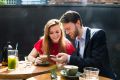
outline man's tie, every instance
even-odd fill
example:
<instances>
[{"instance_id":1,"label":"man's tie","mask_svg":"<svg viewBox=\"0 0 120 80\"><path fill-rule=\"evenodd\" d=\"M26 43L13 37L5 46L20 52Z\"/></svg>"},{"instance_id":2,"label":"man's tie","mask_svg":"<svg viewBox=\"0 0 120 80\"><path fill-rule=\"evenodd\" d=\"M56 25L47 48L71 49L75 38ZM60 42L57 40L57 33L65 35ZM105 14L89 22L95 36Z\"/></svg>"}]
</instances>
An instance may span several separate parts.
<instances>
[{"instance_id":1,"label":"man's tie","mask_svg":"<svg viewBox=\"0 0 120 80\"><path fill-rule=\"evenodd\" d=\"M80 48L79 46L80 44L78 40L77 52L77 56L80 56L80 52L79 54Z\"/></svg>"}]
</instances>

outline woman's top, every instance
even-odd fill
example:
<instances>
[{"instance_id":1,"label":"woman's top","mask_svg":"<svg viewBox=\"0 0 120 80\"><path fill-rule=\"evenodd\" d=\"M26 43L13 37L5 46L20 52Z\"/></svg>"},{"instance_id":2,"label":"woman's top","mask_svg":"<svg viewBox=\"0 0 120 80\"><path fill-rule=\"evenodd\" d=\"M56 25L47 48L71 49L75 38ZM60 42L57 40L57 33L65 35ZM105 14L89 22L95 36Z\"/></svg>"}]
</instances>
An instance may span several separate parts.
<instances>
[{"instance_id":1,"label":"woman's top","mask_svg":"<svg viewBox=\"0 0 120 80\"><path fill-rule=\"evenodd\" d=\"M66 50L67 54L71 54L70 55L75 51L75 49L71 42L67 39L65 39L66 45ZM34 48L41 54L43 54L43 52L42 48L43 38L40 39L35 43ZM51 47L50 52L51 55L57 55L59 52L59 47L58 43L54 43Z\"/></svg>"}]
</instances>

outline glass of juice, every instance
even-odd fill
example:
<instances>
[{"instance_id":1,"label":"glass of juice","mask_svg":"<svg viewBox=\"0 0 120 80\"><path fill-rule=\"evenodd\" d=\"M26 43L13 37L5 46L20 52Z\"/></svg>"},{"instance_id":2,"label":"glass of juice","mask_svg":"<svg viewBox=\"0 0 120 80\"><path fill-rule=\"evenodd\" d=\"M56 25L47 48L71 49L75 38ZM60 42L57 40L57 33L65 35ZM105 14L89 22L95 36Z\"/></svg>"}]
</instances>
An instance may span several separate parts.
<instances>
[{"instance_id":1,"label":"glass of juice","mask_svg":"<svg viewBox=\"0 0 120 80\"><path fill-rule=\"evenodd\" d=\"M16 53L17 55L16 50L8 50L8 70L15 70L17 65L17 58Z\"/></svg>"}]
</instances>

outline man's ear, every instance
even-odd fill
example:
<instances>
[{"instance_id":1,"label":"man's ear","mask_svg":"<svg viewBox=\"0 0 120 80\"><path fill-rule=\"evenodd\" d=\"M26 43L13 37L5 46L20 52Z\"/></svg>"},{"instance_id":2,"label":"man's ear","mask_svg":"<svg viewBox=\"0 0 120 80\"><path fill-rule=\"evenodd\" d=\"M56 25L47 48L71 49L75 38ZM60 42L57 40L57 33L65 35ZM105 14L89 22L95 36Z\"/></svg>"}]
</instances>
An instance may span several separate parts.
<instances>
[{"instance_id":1,"label":"man's ear","mask_svg":"<svg viewBox=\"0 0 120 80\"><path fill-rule=\"evenodd\" d=\"M79 26L81 25L80 20L77 20L76 25Z\"/></svg>"}]
</instances>

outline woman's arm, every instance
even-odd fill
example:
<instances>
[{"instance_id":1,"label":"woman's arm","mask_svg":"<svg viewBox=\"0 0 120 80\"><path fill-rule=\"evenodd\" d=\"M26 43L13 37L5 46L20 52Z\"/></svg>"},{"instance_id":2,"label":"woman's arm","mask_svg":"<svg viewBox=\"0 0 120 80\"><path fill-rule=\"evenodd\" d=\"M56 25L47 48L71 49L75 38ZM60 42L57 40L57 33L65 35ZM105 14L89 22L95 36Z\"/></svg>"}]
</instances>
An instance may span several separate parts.
<instances>
[{"instance_id":1,"label":"woman's arm","mask_svg":"<svg viewBox=\"0 0 120 80\"><path fill-rule=\"evenodd\" d=\"M35 60L39 54L38 53L38 52L34 47L28 56L28 60L32 61L34 64Z\"/></svg>"}]
</instances>

